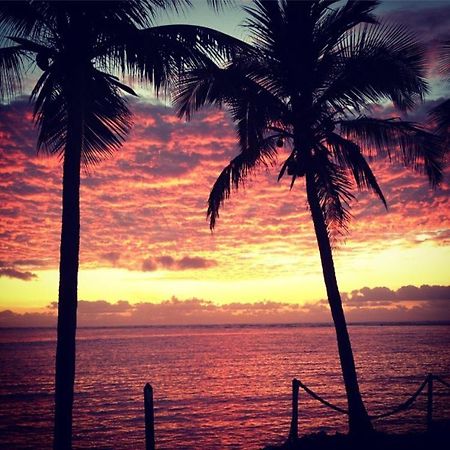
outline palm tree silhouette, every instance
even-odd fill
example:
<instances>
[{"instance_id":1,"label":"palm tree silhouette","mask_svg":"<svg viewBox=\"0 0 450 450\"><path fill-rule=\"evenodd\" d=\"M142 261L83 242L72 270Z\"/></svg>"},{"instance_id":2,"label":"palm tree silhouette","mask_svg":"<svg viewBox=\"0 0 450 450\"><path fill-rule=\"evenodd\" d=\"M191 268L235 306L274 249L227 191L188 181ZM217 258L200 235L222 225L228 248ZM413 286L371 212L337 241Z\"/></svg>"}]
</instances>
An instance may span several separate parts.
<instances>
[{"instance_id":1,"label":"palm tree silhouette","mask_svg":"<svg viewBox=\"0 0 450 450\"><path fill-rule=\"evenodd\" d=\"M55 416L54 449L71 449L72 420L75 368L75 347L80 225L79 190L80 192L80 167L95 164L121 147L132 124L132 117L122 93L136 95L131 88L119 81L118 75L152 84L157 94L167 92L171 78L180 68L200 61L204 51L216 56L227 54L227 48L237 44L233 38L203 27L184 25L152 26L158 11L182 8L190 4L189 0L131 0L127 1L21 1L0 3L0 97L7 100L20 92L27 68L36 64L42 72L31 94L34 105L34 118L39 130L37 148L59 156L63 161L63 186L59 292L55 387ZM209 0L218 9L225 0Z\"/></svg>"},{"instance_id":2,"label":"palm tree silhouette","mask_svg":"<svg viewBox=\"0 0 450 450\"><path fill-rule=\"evenodd\" d=\"M400 111L412 108L427 92L424 70L423 52L413 37L403 27L378 23L373 13L377 1L350 1L332 9L333 0L306 2L285 0L271 1L260 0L245 9L249 16L245 24L251 34L252 49L243 53L224 66L209 62L185 72L179 82L174 100L179 115L189 119L194 112L205 105L226 106L236 126L240 152L223 170L211 190L207 214L213 230L221 205L255 167L274 164L279 147L286 146L291 153L282 166L279 179L286 174L292 177L291 188L297 179L305 180L307 198L315 230L329 303L336 331L338 348L348 402L350 434L365 435L373 429L360 393L352 350L335 273L330 238L346 229L350 215L349 208L353 198L352 187L372 190L386 206L386 200L364 155L385 156L398 159L406 165L426 173L433 187L440 182L442 149L438 138L413 123L396 119L382 119L365 116L369 104L390 99Z\"/></svg>"}]
</instances>

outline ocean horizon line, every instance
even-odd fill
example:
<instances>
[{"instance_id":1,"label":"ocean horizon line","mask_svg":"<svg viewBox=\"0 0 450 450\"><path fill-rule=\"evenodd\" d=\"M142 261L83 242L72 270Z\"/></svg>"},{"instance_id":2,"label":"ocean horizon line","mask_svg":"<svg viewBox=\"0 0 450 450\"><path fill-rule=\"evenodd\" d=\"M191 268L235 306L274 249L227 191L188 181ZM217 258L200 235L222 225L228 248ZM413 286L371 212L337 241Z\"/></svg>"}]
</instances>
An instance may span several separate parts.
<instances>
[{"instance_id":1,"label":"ocean horizon line","mask_svg":"<svg viewBox=\"0 0 450 450\"><path fill-rule=\"evenodd\" d=\"M226 323L196 324L154 324L124 325L85 325L76 327L80 330L83 329L132 329L165 328L257 328L296 328L335 327L331 321L329 322L298 322L276 323L272 322L264 323ZM445 320L443 321L363 321L349 322L347 326L440 326L450 326L450 321ZM31 329L56 329L56 323L55 326L4 326L0 325L0 330Z\"/></svg>"}]
</instances>

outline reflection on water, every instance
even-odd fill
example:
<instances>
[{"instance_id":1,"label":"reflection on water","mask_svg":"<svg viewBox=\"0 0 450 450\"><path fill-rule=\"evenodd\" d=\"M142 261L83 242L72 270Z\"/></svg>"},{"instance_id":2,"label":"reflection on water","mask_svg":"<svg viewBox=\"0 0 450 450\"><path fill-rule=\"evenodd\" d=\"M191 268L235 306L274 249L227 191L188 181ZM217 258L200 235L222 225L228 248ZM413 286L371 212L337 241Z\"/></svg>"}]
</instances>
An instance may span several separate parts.
<instances>
[{"instance_id":1,"label":"reflection on water","mask_svg":"<svg viewBox=\"0 0 450 450\"><path fill-rule=\"evenodd\" d=\"M333 328L296 326L214 326L210 327L172 327L80 329L78 335L77 373L74 418L74 448L119 449L144 448L143 386L150 381L154 388L157 445L159 449L255 449L284 440L289 429L291 378L297 377L323 397L341 406L346 407ZM350 330L363 393L370 413L383 411L404 401L416 388L429 371L450 379L450 328L446 326L409 326L352 326ZM54 331L46 329L0 330L0 449L45 449L51 447L53 397ZM309 398L300 390L300 433L315 431L345 431L345 419ZM384 419L376 423L378 429L396 431L425 428L425 397L421 396L413 409L391 419ZM438 395L435 400L436 417L450 417L448 397Z\"/></svg>"}]
</instances>

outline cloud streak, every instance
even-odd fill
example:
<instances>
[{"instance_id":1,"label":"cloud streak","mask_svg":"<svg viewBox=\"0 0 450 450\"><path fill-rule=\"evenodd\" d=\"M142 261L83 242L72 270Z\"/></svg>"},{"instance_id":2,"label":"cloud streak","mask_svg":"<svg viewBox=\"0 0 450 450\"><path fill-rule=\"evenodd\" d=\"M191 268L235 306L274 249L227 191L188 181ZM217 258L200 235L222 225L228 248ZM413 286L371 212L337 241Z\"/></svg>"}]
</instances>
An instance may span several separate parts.
<instances>
[{"instance_id":1,"label":"cloud streak","mask_svg":"<svg viewBox=\"0 0 450 450\"><path fill-rule=\"evenodd\" d=\"M193 257L185 256L179 259L174 258L171 256L161 256L154 258L148 258L143 261L142 267L142 271L147 272L151 272L160 269L179 271L194 269L205 269L217 266L217 261L196 256Z\"/></svg>"},{"instance_id":2,"label":"cloud streak","mask_svg":"<svg viewBox=\"0 0 450 450\"><path fill-rule=\"evenodd\" d=\"M365 287L358 290L353 290L350 294L346 294L345 299L347 303L352 302L354 305L380 301L394 302L429 301L450 300L450 286L435 286L423 285L419 287L411 285L401 287L397 290L393 290L386 287L381 287L371 288Z\"/></svg>"},{"instance_id":3,"label":"cloud streak","mask_svg":"<svg viewBox=\"0 0 450 450\"><path fill-rule=\"evenodd\" d=\"M283 302L261 301L253 303L243 302L235 302L220 304L204 299L194 298L183 300L173 297L171 299L156 303L142 302L135 303L123 300L114 303L104 300L90 301L80 300L78 310L79 325L84 326L117 326L219 324L307 323L332 321L326 299L301 305ZM393 290L383 287L370 288L366 287L342 295L349 322L371 322L432 321L450 321L450 286L432 286L424 285L419 287L413 286L404 286L397 290ZM19 314L8 310L0 312L0 326L53 326L55 321L57 306L56 302L52 302L44 312Z\"/></svg>"},{"instance_id":4,"label":"cloud streak","mask_svg":"<svg viewBox=\"0 0 450 450\"><path fill-rule=\"evenodd\" d=\"M25 272L11 268L0 268L0 277L14 278L17 279L24 281L29 281L37 278L37 275L31 272L25 271Z\"/></svg>"}]
</instances>

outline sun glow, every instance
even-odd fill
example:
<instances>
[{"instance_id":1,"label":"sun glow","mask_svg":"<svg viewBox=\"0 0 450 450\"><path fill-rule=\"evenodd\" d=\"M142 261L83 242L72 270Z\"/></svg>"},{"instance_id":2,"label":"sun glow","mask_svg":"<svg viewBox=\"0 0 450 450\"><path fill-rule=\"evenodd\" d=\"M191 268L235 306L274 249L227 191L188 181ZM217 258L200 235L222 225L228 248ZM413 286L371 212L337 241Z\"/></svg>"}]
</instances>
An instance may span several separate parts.
<instances>
[{"instance_id":1,"label":"sun glow","mask_svg":"<svg viewBox=\"0 0 450 450\"><path fill-rule=\"evenodd\" d=\"M126 300L133 303L142 301L155 302L166 300L174 296L181 299L201 298L219 304L235 302L253 303L263 301L294 303L299 305L325 298L325 293L318 255L301 258L294 264L289 264L290 269L284 276L262 277L256 272L248 271L237 279L222 277L220 268L209 269L208 277L202 277L193 270L172 272L168 270L145 272L114 268L81 269L79 273L79 298L92 301L101 299L111 301ZM397 288L403 285L446 284L449 278L448 263L450 259L450 250L446 247L424 243L413 248L393 246L380 251L370 251L364 258L360 252L352 253L351 248L336 252L336 271L341 290L347 292L362 287L387 286ZM1 278L0 301L3 309L22 310L44 308L57 299L58 270L36 270L36 278L30 281L25 281L8 278ZM259 264L265 264L277 262L263 257Z\"/></svg>"}]
</instances>

